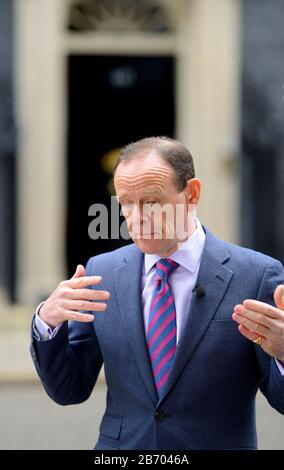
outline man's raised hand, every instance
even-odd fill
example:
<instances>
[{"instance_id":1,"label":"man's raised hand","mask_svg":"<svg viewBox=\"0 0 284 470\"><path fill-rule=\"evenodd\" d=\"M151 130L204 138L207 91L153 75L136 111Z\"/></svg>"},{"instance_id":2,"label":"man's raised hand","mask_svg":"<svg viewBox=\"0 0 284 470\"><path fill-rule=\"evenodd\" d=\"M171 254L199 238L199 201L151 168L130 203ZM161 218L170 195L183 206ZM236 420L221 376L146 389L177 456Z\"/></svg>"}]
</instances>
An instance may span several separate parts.
<instances>
[{"instance_id":1,"label":"man's raised hand","mask_svg":"<svg viewBox=\"0 0 284 470\"><path fill-rule=\"evenodd\" d=\"M248 339L255 342L259 340L261 341L256 343L261 346L263 350L271 356L277 359L284 365L284 285L279 285L274 293L274 298L276 307L270 306L272 305L257 300L247 299L242 304L236 305L234 309L233 318L239 325L239 331Z\"/></svg>"},{"instance_id":2,"label":"man's raised hand","mask_svg":"<svg viewBox=\"0 0 284 470\"><path fill-rule=\"evenodd\" d=\"M103 302L94 302L97 300L107 300L111 297L108 291L89 289L85 288L89 286L99 284L102 279L100 276L85 276L85 270L82 265L78 265L74 276L70 279L61 282L41 307L39 313L40 318L48 325L53 328L57 327L65 321L70 320L85 322L90 322L94 320L94 315L81 313L80 310L93 311L97 311L101 312L107 309L107 304Z\"/></svg>"}]
</instances>

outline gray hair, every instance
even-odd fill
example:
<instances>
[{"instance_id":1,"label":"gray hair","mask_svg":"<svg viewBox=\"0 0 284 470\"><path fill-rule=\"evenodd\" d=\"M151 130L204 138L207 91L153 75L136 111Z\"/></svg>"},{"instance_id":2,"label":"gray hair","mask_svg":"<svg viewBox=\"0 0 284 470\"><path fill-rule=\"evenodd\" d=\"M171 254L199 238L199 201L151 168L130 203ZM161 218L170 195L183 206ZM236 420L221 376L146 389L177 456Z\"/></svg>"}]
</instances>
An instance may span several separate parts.
<instances>
[{"instance_id":1,"label":"gray hair","mask_svg":"<svg viewBox=\"0 0 284 470\"><path fill-rule=\"evenodd\" d=\"M195 177L194 163L192 156L186 147L178 141L174 139L162 136L157 137L148 137L126 145L121 151L114 169L114 173L121 162L138 158L142 158L148 155L151 151L155 151L159 155L171 166L174 172L175 182L179 191L182 191L185 187L187 181Z\"/></svg>"}]
</instances>

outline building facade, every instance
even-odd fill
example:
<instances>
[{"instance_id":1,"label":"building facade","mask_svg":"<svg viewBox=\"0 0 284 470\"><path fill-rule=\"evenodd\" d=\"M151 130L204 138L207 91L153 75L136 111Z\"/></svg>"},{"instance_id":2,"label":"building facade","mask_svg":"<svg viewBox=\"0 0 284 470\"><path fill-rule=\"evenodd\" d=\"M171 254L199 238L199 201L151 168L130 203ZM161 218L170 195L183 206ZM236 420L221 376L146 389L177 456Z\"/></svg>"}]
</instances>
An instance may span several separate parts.
<instances>
[{"instance_id":1,"label":"building facade","mask_svg":"<svg viewBox=\"0 0 284 470\"><path fill-rule=\"evenodd\" d=\"M77 84L87 58L112 60L119 58L129 65L117 71L115 80L131 81L130 58L149 58L142 69L154 67L151 57L163 62L163 58L172 61L169 81L174 105L171 109L173 121L165 127L191 150L195 160L197 176L203 181L203 191L198 215L203 222L220 236L236 243L240 238L239 201L240 175L238 165L240 149L240 68L241 2L229 0L196 0L133 2L47 0L15 0L16 40L16 102L18 127L17 204L17 265L16 269L17 301L31 306L56 286L59 281L65 278L72 266L68 265L68 227L76 231L74 223L68 226L67 218L75 209L78 187L74 179L71 187L68 154L70 150L70 132L76 133L78 129L70 124L69 114L72 105L68 91L70 87L70 57L77 58ZM90 98L96 114L96 101L101 91L98 83L93 88L89 80ZM88 237L87 217L76 229ZM108 111L115 114L118 120L124 120L122 109L114 108ZM89 161L81 155L85 171L92 159L92 149L89 149ZM91 119L90 113L85 115L80 107L80 120ZM101 177L95 171L92 180L95 187ZM112 144L101 151L105 154L114 150ZM93 146L96 147L96 126L93 130ZM148 135L152 128L146 128L140 134ZM129 129L129 141L137 134ZM78 105L83 90L78 89ZM75 235L72 240L73 251L77 240ZM153 76L164 69L160 70L153 68ZM87 215L88 207L79 207ZM113 133L111 126L106 132ZM88 67L84 73L88 76Z\"/></svg>"}]
</instances>

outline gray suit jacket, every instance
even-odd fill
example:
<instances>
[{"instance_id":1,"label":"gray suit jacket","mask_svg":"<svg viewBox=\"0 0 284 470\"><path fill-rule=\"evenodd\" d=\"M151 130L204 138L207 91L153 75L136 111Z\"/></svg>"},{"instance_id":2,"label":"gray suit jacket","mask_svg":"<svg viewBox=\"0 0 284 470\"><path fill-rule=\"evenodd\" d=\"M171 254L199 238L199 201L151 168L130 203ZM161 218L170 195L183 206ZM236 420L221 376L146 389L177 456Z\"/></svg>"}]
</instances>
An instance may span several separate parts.
<instances>
[{"instance_id":1,"label":"gray suit jacket","mask_svg":"<svg viewBox=\"0 0 284 470\"><path fill-rule=\"evenodd\" d=\"M107 405L100 427L100 435L95 449L254 449L257 445L255 418L255 396L259 387L271 405L284 414L284 381L275 362L262 349L243 337L231 317L235 305L250 297L273 304L273 293L277 285L284 282L284 272L281 263L265 255L220 241L206 229L206 241L197 282L206 287L206 294L203 298L194 294L189 310L188 319L179 343L164 395L158 400L146 346L141 301L141 264L144 256L134 244L90 259L87 266L87 275L100 275L104 278L99 288L109 290L112 296L104 313L97 312L94 323L65 323L53 340L39 342L33 336L31 350L38 374L49 396L58 403L64 405L82 402L90 396L103 362L107 385Z\"/></svg>"}]
</instances>

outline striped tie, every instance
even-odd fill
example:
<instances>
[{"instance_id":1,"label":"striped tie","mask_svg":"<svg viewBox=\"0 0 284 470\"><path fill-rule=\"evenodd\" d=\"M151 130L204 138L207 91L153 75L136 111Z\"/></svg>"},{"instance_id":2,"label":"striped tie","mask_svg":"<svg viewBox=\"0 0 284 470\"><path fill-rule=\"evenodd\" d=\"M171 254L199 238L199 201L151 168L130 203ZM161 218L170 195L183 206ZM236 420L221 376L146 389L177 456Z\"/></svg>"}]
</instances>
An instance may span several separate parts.
<instances>
[{"instance_id":1,"label":"striped tie","mask_svg":"<svg viewBox=\"0 0 284 470\"><path fill-rule=\"evenodd\" d=\"M168 276L178 265L176 262L168 258L159 260L156 264L156 274L155 276L156 286L154 290L150 308L149 321L147 335L147 344L151 363L155 382L159 398L161 398L171 367L176 349L176 313L174 299L171 289L168 282Z\"/></svg>"}]
</instances>

